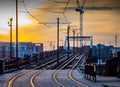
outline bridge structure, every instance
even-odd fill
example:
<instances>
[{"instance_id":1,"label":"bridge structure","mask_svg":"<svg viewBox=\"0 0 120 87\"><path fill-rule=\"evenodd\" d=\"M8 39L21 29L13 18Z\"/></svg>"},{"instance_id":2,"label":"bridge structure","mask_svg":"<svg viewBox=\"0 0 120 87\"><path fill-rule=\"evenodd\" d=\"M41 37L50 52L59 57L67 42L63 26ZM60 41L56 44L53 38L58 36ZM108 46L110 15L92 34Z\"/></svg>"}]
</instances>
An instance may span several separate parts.
<instances>
[{"instance_id":1,"label":"bridge structure","mask_svg":"<svg viewBox=\"0 0 120 87\"><path fill-rule=\"evenodd\" d=\"M66 50L67 51L67 48L69 48L69 45L68 45L70 42L69 41L73 41L75 43L76 42L78 43L80 41L81 42L81 41L89 41L89 44L90 44L90 49L92 51L92 47L93 47L93 37L92 36L66 36L64 41L64 50ZM77 45L77 48L80 48L80 47L78 47L78 45ZM73 47L73 51L75 47ZM80 51L82 51L81 49ZM74 46L74 45L73 46ZM81 48L82 48L82 47Z\"/></svg>"},{"instance_id":2,"label":"bridge structure","mask_svg":"<svg viewBox=\"0 0 120 87\"><path fill-rule=\"evenodd\" d=\"M96 87L94 86L100 87L104 87L100 84L96 84L96 82L94 83L98 77L96 77L96 75L97 71L95 71L95 70L96 65L94 63L90 65L91 64L87 64L88 55L92 52L93 46L93 37L91 36L71 36L67 37L66 35L64 43L64 47L60 47L59 50L59 55L60 53L59 60L59 66L57 63L57 50L55 50L40 52L40 53L29 56L24 56L23 58L15 59L17 58L12 58L0 59L0 87L21 87L19 86L26 87L67 87ZM69 43L70 45L72 44L68 42L71 41L75 42L85 41L89 41L89 53L80 54L80 50L76 52L69 52ZM86 81L86 77L88 79L94 80L92 82L90 81ZM76 47L78 48L80 49L80 47ZM71 50L74 51L74 49ZM85 76L85 77L84 79L84 74ZM119 81L118 78L117 81ZM98 68L96 69L97 70L98 70ZM19 64L19 68L18 66Z\"/></svg>"},{"instance_id":3,"label":"bridge structure","mask_svg":"<svg viewBox=\"0 0 120 87\"><path fill-rule=\"evenodd\" d=\"M80 65L82 65L85 60L86 55L75 54L71 54L68 56L70 56L68 60L67 58L67 54L62 51L61 53L60 51L59 63L59 67L57 64L57 60L56 49L55 51L51 51L43 53L38 54L40 55L35 55L31 57L29 56L27 56L23 58L18 60L19 59L11 58L13 59L0 60L1 75L0 78L0 87L20 87L18 86L27 87L40 87L38 86L45 87L49 87L49 86L53 87L57 87L61 86L63 87L70 86L70 85L78 87L82 86L84 87L88 87L88 85L87 84L83 82L77 81L77 78L82 78L84 77L80 74L79 74L78 70L74 69L76 68ZM64 76L66 78L61 78ZM16 66L19 65L19 68ZM38 78L39 77L41 78Z\"/></svg>"}]
</instances>

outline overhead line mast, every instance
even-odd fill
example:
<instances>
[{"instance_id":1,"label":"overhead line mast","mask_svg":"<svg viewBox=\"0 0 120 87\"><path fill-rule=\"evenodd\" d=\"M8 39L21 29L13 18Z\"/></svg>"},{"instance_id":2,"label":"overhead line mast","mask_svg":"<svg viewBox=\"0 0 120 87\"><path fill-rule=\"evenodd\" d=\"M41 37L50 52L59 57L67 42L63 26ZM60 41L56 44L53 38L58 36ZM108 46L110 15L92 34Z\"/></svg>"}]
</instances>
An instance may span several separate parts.
<instances>
[{"instance_id":1,"label":"overhead line mast","mask_svg":"<svg viewBox=\"0 0 120 87\"><path fill-rule=\"evenodd\" d=\"M18 61L18 0L16 0L16 57ZM18 65L19 68L19 63L17 63Z\"/></svg>"}]
</instances>

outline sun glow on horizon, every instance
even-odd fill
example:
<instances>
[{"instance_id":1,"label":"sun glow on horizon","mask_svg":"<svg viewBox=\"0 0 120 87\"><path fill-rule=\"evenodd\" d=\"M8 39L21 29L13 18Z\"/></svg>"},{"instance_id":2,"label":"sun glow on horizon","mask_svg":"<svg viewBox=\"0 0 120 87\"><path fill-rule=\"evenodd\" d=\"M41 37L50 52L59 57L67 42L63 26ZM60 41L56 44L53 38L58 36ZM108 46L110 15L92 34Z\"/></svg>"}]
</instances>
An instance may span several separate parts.
<instances>
[{"instance_id":1,"label":"sun glow on horizon","mask_svg":"<svg viewBox=\"0 0 120 87\"><path fill-rule=\"evenodd\" d=\"M51 2L48 2L48 0L40 0L38 1L45 2L47 3L41 4L37 7L36 5L34 6L31 0L26 0L26 4L28 8L28 9L33 16L33 17L26 12L24 13L25 8L24 7L21 2L19 9L20 13L19 11L18 29L19 27L18 31L19 35L18 36L19 42L37 42L52 41L50 40L54 41L58 40L55 38L57 37L56 32L57 29L56 24L47 24L48 27L42 24L39 24L39 22L56 22L56 18L60 17L60 21L65 21L63 14L59 13L53 13L55 12L59 12L59 10L61 11L63 9L59 9L57 10L58 7L63 8L64 6L64 4L55 3ZM85 36L89 36L93 35L94 40L94 44L101 43L106 43L111 42L114 46L114 41L115 37L113 36L117 33L120 33L120 23L119 25L120 19L119 15L120 9L117 10L85 10L85 12L83 16L83 35ZM11 5L12 6L7 5L9 6L3 9L5 10L2 9L4 6L0 8L1 9L0 20L0 36L2 41L9 41L10 37L10 28L7 23L12 16L13 18L13 40L15 43L16 39L16 22L15 11L15 7ZM69 9L67 9L65 14L68 20L68 21L72 22L73 25L77 25L78 29L80 28L80 17L79 13L73 10ZM64 39L64 38L66 35L65 31L60 31L60 39ZM60 24L60 29L67 29L67 25L64 25ZM74 2L73 4L71 0L71 2L68 6L72 6L76 3ZM37 0L33 3L38 5ZM37 8L47 8L45 9L35 9ZM71 37L73 34L74 33L70 33ZM85 4L89 4L90 6L90 2ZM100 3L97 3L97 4L93 3L94 4L96 5ZM15 6L14 2L10 2L13 3ZM54 4L54 9L53 7ZM108 3L110 2L106 2ZM104 4L103 2L102 4Z\"/></svg>"}]
</instances>

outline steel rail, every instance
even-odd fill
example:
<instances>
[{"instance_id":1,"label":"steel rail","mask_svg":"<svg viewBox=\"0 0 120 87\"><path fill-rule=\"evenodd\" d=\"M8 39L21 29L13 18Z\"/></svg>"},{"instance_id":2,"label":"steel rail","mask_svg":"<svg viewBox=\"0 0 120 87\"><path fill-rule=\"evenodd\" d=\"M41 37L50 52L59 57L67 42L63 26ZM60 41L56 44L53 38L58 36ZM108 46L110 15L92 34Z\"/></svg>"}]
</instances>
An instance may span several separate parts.
<instances>
[{"instance_id":1,"label":"steel rail","mask_svg":"<svg viewBox=\"0 0 120 87\"><path fill-rule=\"evenodd\" d=\"M80 55L78 54L76 55L65 64L64 63L64 67L63 65L59 70L57 70L54 72L52 77L55 82L60 86L62 87L66 87L66 85L60 82L58 78L57 79L57 74L64 68L73 61L76 57L76 56Z\"/></svg>"},{"instance_id":2,"label":"steel rail","mask_svg":"<svg viewBox=\"0 0 120 87\"><path fill-rule=\"evenodd\" d=\"M88 87L87 85L82 83L73 77L72 72L73 74L73 71L78 65L81 61L84 56L84 55L80 57L82 58L79 58L79 59L75 65L73 66L71 70L69 70L68 76L70 80L71 80L75 83L79 85L79 86Z\"/></svg>"}]
</instances>

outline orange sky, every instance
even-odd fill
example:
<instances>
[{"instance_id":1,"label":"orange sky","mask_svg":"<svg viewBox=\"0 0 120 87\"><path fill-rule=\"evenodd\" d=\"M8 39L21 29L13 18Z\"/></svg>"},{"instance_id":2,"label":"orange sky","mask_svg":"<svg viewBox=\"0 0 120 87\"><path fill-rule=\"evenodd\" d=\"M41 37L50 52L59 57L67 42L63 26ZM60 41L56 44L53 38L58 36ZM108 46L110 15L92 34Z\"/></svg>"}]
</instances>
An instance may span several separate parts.
<instances>
[{"instance_id":1,"label":"orange sky","mask_svg":"<svg viewBox=\"0 0 120 87\"><path fill-rule=\"evenodd\" d=\"M120 38L119 40L120 34L120 23L120 9L116 10L85 10L84 17L84 35L90 36L93 35L94 40L94 44L103 43L107 45L108 45L109 41L113 46L114 44L114 35L117 33L119 33L118 38L118 46L120 46ZM48 27L38 23L38 21L37 21L29 15L25 13L20 13L19 11L19 41L22 42L29 42L27 41L34 42L44 42L44 43L48 41L56 41L56 25L50 25L49 23ZM60 21L65 21L65 20L62 14L48 12L47 9L42 10L38 9L34 9L37 8L49 8L49 11L61 11L64 9L57 9L65 6L65 4L56 3L45 0L44 3L38 5L37 7L33 6L34 7L31 11L30 6L31 6L28 0L25 0L26 4L30 10L31 13L42 22L55 22L57 17L60 17ZM10 17L13 17L13 25L15 25L15 14L14 10L10 15L5 16L6 20L3 21L3 17L2 17L6 12L4 9L3 15L1 12L0 17L0 37L1 37L0 41L9 41L9 28L7 24L7 20L8 21ZM72 25L77 25L79 29L79 13L74 10L66 10L66 14L67 18L71 23L72 21ZM119 4L114 3L114 5L111 5L108 0L105 2L104 0L100 0L102 1L97 5L100 6L120 6ZM87 1L85 6L89 6L90 7L91 5L96 6L95 2L93 2L94 0L89 4L89 0ZM65 33L62 33L65 31L60 31L60 39L64 39ZM15 26L13 26L13 41L15 41ZM75 2L70 2L69 7L71 6L72 7L76 5ZM68 27L65 25L61 25L60 27L61 29L65 29ZM20 4L19 9L20 10L23 10L24 6ZM22 8L23 9L20 9L20 5ZM13 9L14 7L15 6L11 7ZM0 11L3 11L1 8ZM11 2L12 4L15 2ZM112 0L111 3L113 3ZM67 0L62 0L65 1ZM117 1L119 0L114 0ZM37 1L36 2L37 4ZM108 4L105 4L106 3Z\"/></svg>"}]
</instances>

